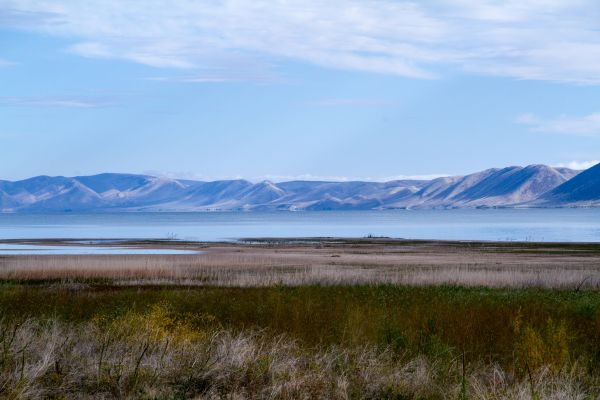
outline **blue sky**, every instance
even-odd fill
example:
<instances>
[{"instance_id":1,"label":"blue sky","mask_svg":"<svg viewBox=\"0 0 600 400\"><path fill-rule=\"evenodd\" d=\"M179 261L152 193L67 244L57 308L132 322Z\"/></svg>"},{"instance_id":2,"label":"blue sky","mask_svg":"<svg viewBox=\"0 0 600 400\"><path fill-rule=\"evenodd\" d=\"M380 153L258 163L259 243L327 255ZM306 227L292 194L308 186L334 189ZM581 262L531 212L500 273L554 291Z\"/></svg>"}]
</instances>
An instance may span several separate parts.
<instances>
[{"instance_id":1,"label":"blue sky","mask_svg":"<svg viewBox=\"0 0 600 400\"><path fill-rule=\"evenodd\" d=\"M206 1L0 0L0 179L19 179L39 174L70 175L116 172L148 173L200 179L361 179L384 180L398 177L462 174L492 167L538 163L585 168L600 159L600 4L590 0L436 0L409 3L401 0Z\"/></svg>"}]
</instances>

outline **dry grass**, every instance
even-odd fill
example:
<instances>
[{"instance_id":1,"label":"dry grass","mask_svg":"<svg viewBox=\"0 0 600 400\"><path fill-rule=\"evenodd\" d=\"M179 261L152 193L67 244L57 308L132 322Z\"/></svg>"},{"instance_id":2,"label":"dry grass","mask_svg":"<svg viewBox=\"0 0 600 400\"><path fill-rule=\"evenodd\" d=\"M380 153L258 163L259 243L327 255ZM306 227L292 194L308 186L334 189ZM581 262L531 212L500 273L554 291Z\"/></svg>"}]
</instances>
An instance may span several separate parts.
<instances>
[{"instance_id":1,"label":"dry grass","mask_svg":"<svg viewBox=\"0 0 600 400\"><path fill-rule=\"evenodd\" d=\"M319 246L281 244L276 246L256 245L207 246L205 254L192 255L26 256L0 257L0 279L18 281L68 280L75 281L107 280L124 284L175 284L244 287L270 286L275 284L297 286L313 284L334 285L375 284L420 285L454 285L500 287L597 288L600 284L600 254L574 249L535 248L482 246L467 244L444 245L432 243L406 245L353 245L343 244Z\"/></svg>"},{"instance_id":2,"label":"dry grass","mask_svg":"<svg viewBox=\"0 0 600 400\"><path fill-rule=\"evenodd\" d=\"M158 306L145 315L129 314L118 320L109 322L99 320L75 325L52 320L28 320L19 325L0 323L0 397L18 399L59 398L86 398L95 399L118 398L279 399L487 399L588 399L597 394L594 381L576 363L557 371L544 366L535 369L530 376L520 378L492 363L475 363L463 365L461 360L402 355L388 350L367 347L304 349L285 336L271 337L258 332L233 333L226 330L199 330L171 318Z\"/></svg>"},{"instance_id":3,"label":"dry grass","mask_svg":"<svg viewBox=\"0 0 600 400\"><path fill-rule=\"evenodd\" d=\"M239 245L202 245L203 255L0 256L0 349L0 398L29 399L45 398L260 399L585 399L600 398L600 301L594 289L600 287L600 253L596 247L479 244L318 242Z\"/></svg>"}]
</instances>

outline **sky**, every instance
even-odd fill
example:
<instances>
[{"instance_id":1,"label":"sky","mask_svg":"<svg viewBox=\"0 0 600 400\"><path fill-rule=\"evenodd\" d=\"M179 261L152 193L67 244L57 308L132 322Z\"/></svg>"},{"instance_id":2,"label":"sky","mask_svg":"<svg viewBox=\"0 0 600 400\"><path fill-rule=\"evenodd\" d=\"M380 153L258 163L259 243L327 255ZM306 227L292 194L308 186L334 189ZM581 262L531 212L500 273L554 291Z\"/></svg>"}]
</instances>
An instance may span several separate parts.
<instances>
[{"instance_id":1,"label":"sky","mask_svg":"<svg viewBox=\"0 0 600 400\"><path fill-rule=\"evenodd\" d=\"M85 175L106 172L142 173L203 180L240 178L278 181L296 179L373 180L465 174L493 167L539 164L585 169L600 160L600 3L596 0L328 0L128 0L0 0L0 179L15 180L38 175Z\"/></svg>"}]
</instances>

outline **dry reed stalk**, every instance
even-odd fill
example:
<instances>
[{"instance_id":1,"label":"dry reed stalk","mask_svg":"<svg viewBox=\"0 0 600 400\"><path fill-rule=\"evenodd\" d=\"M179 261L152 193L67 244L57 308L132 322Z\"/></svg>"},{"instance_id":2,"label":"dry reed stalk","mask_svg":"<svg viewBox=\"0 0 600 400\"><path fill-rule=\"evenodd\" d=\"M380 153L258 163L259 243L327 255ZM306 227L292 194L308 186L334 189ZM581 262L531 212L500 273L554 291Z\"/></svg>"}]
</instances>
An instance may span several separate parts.
<instances>
[{"instance_id":1,"label":"dry reed stalk","mask_svg":"<svg viewBox=\"0 0 600 400\"><path fill-rule=\"evenodd\" d=\"M252 331L234 334L228 331L201 332L189 330L186 326L174 325L160 313L142 318L131 316L117 323L100 326L93 323L74 325L52 320L29 320L18 326L0 323L3 358L0 368L0 396L4 398L36 399L41 398L224 398L290 399L403 398L428 398L455 399L463 391L471 399L530 399L529 383L494 364L476 363L469 366L465 382L461 382L461 373L450 373L444 361L429 359L423 356L399 357L386 349L378 350L366 347L345 348L333 347L321 350L306 350L284 337L271 337ZM575 363L570 368L555 372L545 366L536 371L536 386L542 399L585 399L592 395L595 382ZM103 362L98 365L98 355L102 350ZM13 340L8 333L15 331Z\"/></svg>"},{"instance_id":2,"label":"dry reed stalk","mask_svg":"<svg viewBox=\"0 0 600 400\"><path fill-rule=\"evenodd\" d=\"M79 281L107 280L123 284L175 284L253 287L259 286L284 285L297 286L310 284L335 285L376 284L411 285L454 285L500 287L595 288L600 285L600 255L553 252L526 254L479 249L423 246L401 247L334 247L330 248L290 247L257 247L237 246L209 248L206 254L193 255L31 256L0 257L0 279L21 281L46 280Z\"/></svg>"}]
</instances>

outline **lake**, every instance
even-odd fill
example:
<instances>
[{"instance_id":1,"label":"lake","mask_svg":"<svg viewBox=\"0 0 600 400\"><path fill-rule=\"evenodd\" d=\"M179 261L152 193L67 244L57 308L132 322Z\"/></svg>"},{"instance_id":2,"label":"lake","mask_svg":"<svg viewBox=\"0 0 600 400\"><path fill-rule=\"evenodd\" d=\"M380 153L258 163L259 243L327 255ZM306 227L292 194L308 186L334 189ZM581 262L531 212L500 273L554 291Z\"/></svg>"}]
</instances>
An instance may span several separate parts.
<instances>
[{"instance_id":1,"label":"lake","mask_svg":"<svg viewBox=\"0 0 600 400\"><path fill-rule=\"evenodd\" d=\"M209 241L226 240L248 237L305 237L322 236L347 237L382 236L411 239L533 241L600 242L600 209L471 209L467 210L400 210L378 211L322 211L300 212L228 212L182 213L48 214L0 214L0 239L72 238L103 238L176 239Z\"/></svg>"},{"instance_id":2,"label":"lake","mask_svg":"<svg viewBox=\"0 0 600 400\"><path fill-rule=\"evenodd\" d=\"M200 254L200 252L190 250L168 249L163 248L159 249L110 246L103 247L99 246L80 246L58 245L42 245L20 244L9 243L11 244L0 243L0 255L144 255L157 254L161 255L182 254Z\"/></svg>"}]
</instances>

